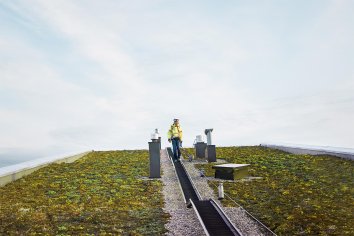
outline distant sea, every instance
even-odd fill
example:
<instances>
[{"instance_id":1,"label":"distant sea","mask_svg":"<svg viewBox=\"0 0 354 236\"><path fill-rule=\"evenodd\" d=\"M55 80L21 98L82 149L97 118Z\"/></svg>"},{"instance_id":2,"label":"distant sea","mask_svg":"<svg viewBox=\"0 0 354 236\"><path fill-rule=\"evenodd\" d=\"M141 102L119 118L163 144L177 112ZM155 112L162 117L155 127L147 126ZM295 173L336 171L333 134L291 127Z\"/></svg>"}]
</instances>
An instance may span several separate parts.
<instances>
[{"instance_id":1,"label":"distant sea","mask_svg":"<svg viewBox=\"0 0 354 236\"><path fill-rule=\"evenodd\" d=\"M21 163L35 160L40 159L44 159L49 160L54 158L55 159L62 157L73 155L86 151L88 150L80 151L71 151L54 150L46 151L48 150L42 151L31 151L33 150L28 151L24 150L11 149L9 150L0 150L0 168L18 164Z\"/></svg>"},{"instance_id":2,"label":"distant sea","mask_svg":"<svg viewBox=\"0 0 354 236\"><path fill-rule=\"evenodd\" d=\"M8 166L13 165L27 161L37 159L41 157L32 157L32 158L20 156L18 157L5 157L0 154L0 168Z\"/></svg>"},{"instance_id":3,"label":"distant sea","mask_svg":"<svg viewBox=\"0 0 354 236\"><path fill-rule=\"evenodd\" d=\"M10 149L6 150L0 150L0 168L12 165L18 164L24 162L33 160L45 157L51 154L52 153L47 152L43 152L29 151L13 149Z\"/></svg>"}]
</instances>

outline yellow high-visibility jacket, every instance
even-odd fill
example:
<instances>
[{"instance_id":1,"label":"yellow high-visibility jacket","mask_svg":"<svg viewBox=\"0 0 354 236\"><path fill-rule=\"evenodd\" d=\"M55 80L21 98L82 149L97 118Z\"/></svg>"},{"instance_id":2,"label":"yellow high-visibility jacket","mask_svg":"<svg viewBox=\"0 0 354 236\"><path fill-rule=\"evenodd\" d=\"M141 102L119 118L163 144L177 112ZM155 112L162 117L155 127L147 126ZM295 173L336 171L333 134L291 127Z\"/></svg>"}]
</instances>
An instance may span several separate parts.
<instances>
[{"instance_id":1,"label":"yellow high-visibility jacket","mask_svg":"<svg viewBox=\"0 0 354 236\"><path fill-rule=\"evenodd\" d=\"M180 141L182 141L182 130L179 124L178 125L172 124L169 130L167 135L168 139L170 139L178 137L180 138Z\"/></svg>"}]
</instances>

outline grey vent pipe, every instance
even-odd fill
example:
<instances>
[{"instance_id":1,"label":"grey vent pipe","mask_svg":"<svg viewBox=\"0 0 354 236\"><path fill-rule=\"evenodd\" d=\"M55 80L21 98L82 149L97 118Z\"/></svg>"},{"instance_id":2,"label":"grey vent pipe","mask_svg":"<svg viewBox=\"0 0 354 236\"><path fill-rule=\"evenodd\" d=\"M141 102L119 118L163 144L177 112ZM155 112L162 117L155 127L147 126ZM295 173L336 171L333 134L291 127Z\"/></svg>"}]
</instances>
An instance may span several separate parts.
<instances>
[{"instance_id":1,"label":"grey vent pipe","mask_svg":"<svg viewBox=\"0 0 354 236\"><path fill-rule=\"evenodd\" d=\"M212 127L211 129L205 129L205 133L207 136L207 145L212 145L212 141L211 132L213 131Z\"/></svg>"}]
</instances>

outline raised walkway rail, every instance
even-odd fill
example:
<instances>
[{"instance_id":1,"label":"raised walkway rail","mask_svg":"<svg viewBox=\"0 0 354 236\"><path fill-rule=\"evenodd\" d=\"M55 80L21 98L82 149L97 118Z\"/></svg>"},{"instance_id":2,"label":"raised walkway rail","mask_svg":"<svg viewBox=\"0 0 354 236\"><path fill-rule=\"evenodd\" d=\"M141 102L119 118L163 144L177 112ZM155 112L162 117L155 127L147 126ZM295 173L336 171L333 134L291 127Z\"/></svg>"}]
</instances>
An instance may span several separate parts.
<instances>
[{"instance_id":1,"label":"raised walkway rail","mask_svg":"<svg viewBox=\"0 0 354 236\"><path fill-rule=\"evenodd\" d=\"M195 187L195 186L184 166L182 161L174 162L171 148L167 148L167 152L175 168L176 172L181 188L187 207L193 207L200 222L207 236L208 235L233 235L242 236L241 232L232 224L230 220L221 208L213 199L203 200Z\"/></svg>"}]
</instances>

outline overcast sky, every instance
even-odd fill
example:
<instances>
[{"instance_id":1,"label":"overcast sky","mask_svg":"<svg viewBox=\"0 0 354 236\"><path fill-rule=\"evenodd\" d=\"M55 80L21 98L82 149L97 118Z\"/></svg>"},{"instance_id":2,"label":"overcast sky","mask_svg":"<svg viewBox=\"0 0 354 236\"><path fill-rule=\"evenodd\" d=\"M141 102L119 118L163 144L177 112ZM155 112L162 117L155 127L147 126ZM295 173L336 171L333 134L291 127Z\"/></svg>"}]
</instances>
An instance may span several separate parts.
<instances>
[{"instance_id":1,"label":"overcast sky","mask_svg":"<svg viewBox=\"0 0 354 236\"><path fill-rule=\"evenodd\" d=\"M19 153L24 156L47 155L86 150L127 149L145 148L154 129L158 127L164 140L173 118L179 118L185 135L184 146L191 146L197 134L202 134L205 128L214 128L213 139L215 145L257 145L262 142L283 142L312 145L354 147L354 1L333 0L259 1L197 1L143 0L139 1L37 0L1 0L0 8L0 154Z\"/></svg>"}]
</instances>

